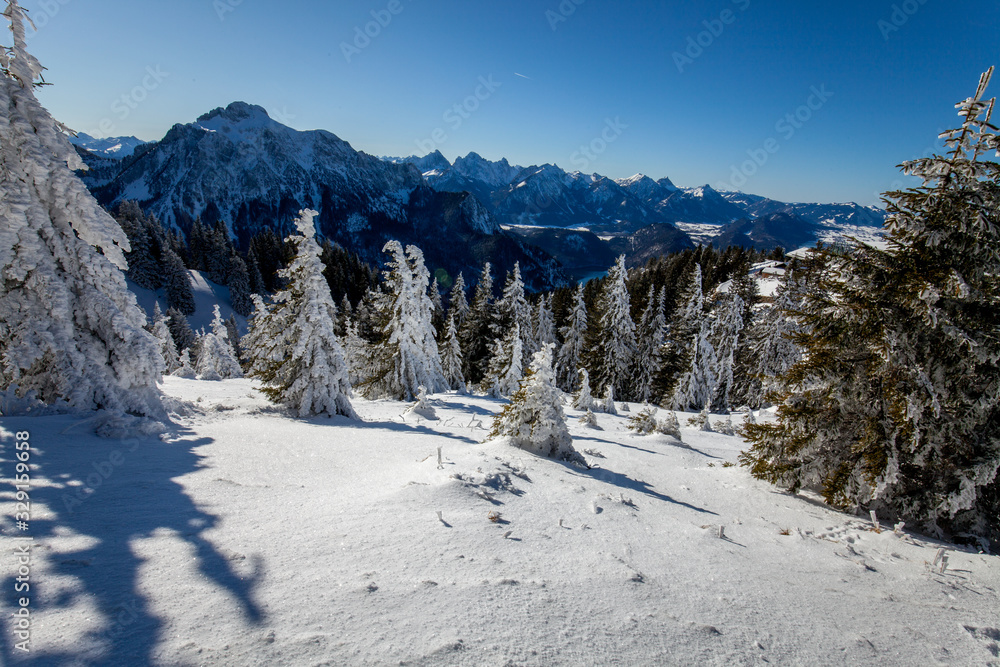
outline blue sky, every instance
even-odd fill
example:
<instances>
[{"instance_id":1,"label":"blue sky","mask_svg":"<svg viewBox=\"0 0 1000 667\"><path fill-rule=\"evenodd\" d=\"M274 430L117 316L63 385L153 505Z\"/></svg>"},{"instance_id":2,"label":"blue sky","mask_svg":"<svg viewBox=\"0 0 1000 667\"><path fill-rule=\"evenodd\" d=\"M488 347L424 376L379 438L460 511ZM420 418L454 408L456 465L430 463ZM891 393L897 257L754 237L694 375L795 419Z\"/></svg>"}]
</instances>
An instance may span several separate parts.
<instances>
[{"instance_id":1,"label":"blue sky","mask_svg":"<svg viewBox=\"0 0 1000 667\"><path fill-rule=\"evenodd\" d=\"M279 120L298 129L327 129L372 155L411 155L438 148L450 159L472 152L525 165L547 163L620 178L640 172L684 186L710 184L791 201L853 201L876 204L880 192L903 183L895 165L936 148L938 132L955 125L954 103L972 94L981 72L1000 61L1000 6L993 0L970 0L958 8L940 0L808 2L737 0L640 2L632 0L363 0L262 2L251 0L21 0L40 27L28 44L47 69L48 86L38 96L57 118L78 131L159 139L171 126L238 99L261 105Z\"/></svg>"}]
</instances>

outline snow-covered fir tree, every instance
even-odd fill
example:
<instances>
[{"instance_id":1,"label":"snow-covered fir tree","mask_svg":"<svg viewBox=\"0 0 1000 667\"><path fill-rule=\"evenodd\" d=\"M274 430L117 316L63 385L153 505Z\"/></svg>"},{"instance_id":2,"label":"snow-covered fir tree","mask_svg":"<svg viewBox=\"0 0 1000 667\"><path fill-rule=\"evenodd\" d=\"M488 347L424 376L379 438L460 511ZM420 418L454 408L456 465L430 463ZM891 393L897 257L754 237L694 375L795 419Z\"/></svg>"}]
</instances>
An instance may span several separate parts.
<instances>
[{"instance_id":1,"label":"snow-covered fir tree","mask_svg":"<svg viewBox=\"0 0 1000 667\"><path fill-rule=\"evenodd\" d=\"M981 77L976 94L958 105L962 126L944 134L948 153L903 163L903 172L923 179L922 187L887 194L887 248L881 249L857 243L851 248L823 252L804 272L814 274L797 317L804 330L796 337L804 357L782 377L777 423L745 426L752 447L741 458L755 476L789 488L820 487L826 501L845 509L871 511L932 533L978 537L980 547L1000 545L1000 286L1000 164L985 159L1000 149L1000 137L989 120L996 101L983 99L993 68Z\"/></svg>"},{"instance_id":2,"label":"snow-covered fir tree","mask_svg":"<svg viewBox=\"0 0 1000 667\"><path fill-rule=\"evenodd\" d=\"M753 409L758 409L768 404L766 396L775 384L776 379L784 375L802 357L793 340L800 330L794 316L797 305L794 286L796 273L789 271L784 276L775 293L773 305L764 308L741 340L735 365L737 369L731 401L736 405L745 405Z\"/></svg>"},{"instance_id":3,"label":"snow-covered fir tree","mask_svg":"<svg viewBox=\"0 0 1000 667\"><path fill-rule=\"evenodd\" d=\"M712 341L715 321L711 318L705 317L702 321L700 328L693 338L688 348L689 367L680 375L671 403L674 410L689 410L703 408L710 405L718 382L717 374L718 360Z\"/></svg>"},{"instance_id":4,"label":"snow-covered fir tree","mask_svg":"<svg viewBox=\"0 0 1000 667\"><path fill-rule=\"evenodd\" d=\"M13 46L0 48L0 266L0 392L16 385L21 396L30 391L47 404L63 403L78 409L158 416L164 415L157 386L164 369L159 340L143 328L147 320L125 282L127 237L117 222L99 206L72 170L85 167L59 126L33 95L43 68L26 50L24 11L15 0L9 1L4 14L11 24Z\"/></svg>"},{"instance_id":5,"label":"snow-covered fir tree","mask_svg":"<svg viewBox=\"0 0 1000 667\"><path fill-rule=\"evenodd\" d=\"M174 376L188 379L192 379L196 378L197 374L194 368L194 365L191 359L189 349L185 349L179 354L178 367L170 374Z\"/></svg>"},{"instance_id":6,"label":"snow-covered fir tree","mask_svg":"<svg viewBox=\"0 0 1000 667\"><path fill-rule=\"evenodd\" d=\"M461 346L464 365L463 372L467 382L471 387L480 384L488 373L492 338L491 326L493 319L493 282L491 265L487 262L483 267L468 314L459 329L459 339Z\"/></svg>"},{"instance_id":7,"label":"snow-covered fir tree","mask_svg":"<svg viewBox=\"0 0 1000 667\"><path fill-rule=\"evenodd\" d=\"M590 353L591 359L590 366L595 382L600 386L612 386L618 394L627 397L632 388L632 371L636 348L635 326L631 316L630 298L626 284L627 273L624 254L610 270L597 303L599 318L595 332L595 340Z\"/></svg>"},{"instance_id":8,"label":"snow-covered fir tree","mask_svg":"<svg viewBox=\"0 0 1000 667\"><path fill-rule=\"evenodd\" d=\"M458 340L457 329L455 320L456 314L454 310L450 310L448 316L439 350L441 359L442 369L446 382L451 389L464 392L466 388L464 376L462 370L462 363L461 348Z\"/></svg>"},{"instance_id":9,"label":"snow-covered fir tree","mask_svg":"<svg viewBox=\"0 0 1000 667\"><path fill-rule=\"evenodd\" d=\"M236 356L235 350L229 339L229 335L226 325L221 316L220 308L217 303L214 307L214 315L211 325L211 332L205 333L199 336L196 370L199 379L210 380L235 379L243 377L243 373Z\"/></svg>"},{"instance_id":10,"label":"snow-covered fir tree","mask_svg":"<svg viewBox=\"0 0 1000 667\"><path fill-rule=\"evenodd\" d=\"M601 411L607 414L614 415L618 415L618 410L615 403L615 390L614 385L610 384L606 386L604 398L600 401L600 407Z\"/></svg>"},{"instance_id":11,"label":"snow-covered fir tree","mask_svg":"<svg viewBox=\"0 0 1000 667\"><path fill-rule=\"evenodd\" d=\"M355 387L371 374L369 345L360 334L360 324L354 320L348 322L343 340L343 345L348 365L350 384Z\"/></svg>"},{"instance_id":12,"label":"snow-covered fir tree","mask_svg":"<svg viewBox=\"0 0 1000 667\"><path fill-rule=\"evenodd\" d=\"M273 296L273 308L265 308L255 316L246 352L251 361L251 375L265 382L263 391L272 400L288 407L301 417L316 415L358 417L350 401L351 388L343 349L335 331L337 313L320 258L321 250L315 238L314 219L318 212L306 209L301 211L295 223L299 233L285 240L294 248L295 256L289 267L280 271L280 277L286 281L286 287Z\"/></svg>"},{"instance_id":13,"label":"snow-covered fir tree","mask_svg":"<svg viewBox=\"0 0 1000 667\"><path fill-rule=\"evenodd\" d=\"M231 314L230 317L225 320L225 325L229 343L233 349L237 360L241 359L242 355L241 339L237 322L234 314Z\"/></svg>"},{"instance_id":14,"label":"snow-covered fir tree","mask_svg":"<svg viewBox=\"0 0 1000 667\"><path fill-rule=\"evenodd\" d=\"M522 358L523 359L522 337L519 324L515 323L505 338L495 341L489 374L483 385L483 390L498 396L511 396L517 389L523 374Z\"/></svg>"},{"instance_id":15,"label":"snow-covered fir tree","mask_svg":"<svg viewBox=\"0 0 1000 667\"><path fill-rule=\"evenodd\" d=\"M252 314L247 332L240 340L240 346L244 353L246 373L247 377L254 377L259 373L265 372L270 361L266 355L266 351L270 346L272 332L265 325L271 316L268 306L259 294L251 294Z\"/></svg>"},{"instance_id":16,"label":"snow-covered fir tree","mask_svg":"<svg viewBox=\"0 0 1000 667\"><path fill-rule=\"evenodd\" d=\"M716 355L715 382L712 400L712 411L718 414L730 411L730 395L734 382L734 357L743 331L744 313L744 301L737 292L733 291L716 300L715 319L711 342Z\"/></svg>"},{"instance_id":17,"label":"snow-covered fir tree","mask_svg":"<svg viewBox=\"0 0 1000 667\"><path fill-rule=\"evenodd\" d=\"M677 296L677 305L668 321L668 337L658 354L660 366L659 374L654 383L654 399L666 406L673 405L674 398L680 378L691 369L695 351L694 344L701 331L705 317L702 272L701 265L696 263L683 288Z\"/></svg>"},{"instance_id":18,"label":"snow-covered fir tree","mask_svg":"<svg viewBox=\"0 0 1000 667\"><path fill-rule=\"evenodd\" d=\"M587 347L586 341L588 316L584 296L584 286L581 282L577 288L572 308L566 324L560 331L563 341L558 353L557 372L558 386L565 391L573 392L579 389L580 370Z\"/></svg>"},{"instance_id":19,"label":"snow-covered fir tree","mask_svg":"<svg viewBox=\"0 0 1000 667\"><path fill-rule=\"evenodd\" d=\"M429 291L428 295L432 306L432 316L431 320L436 334L443 331L445 320L445 312L441 295L437 279L432 277L430 281Z\"/></svg>"},{"instance_id":20,"label":"snow-covered fir tree","mask_svg":"<svg viewBox=\"0 0 1000 667\"><path fill-rule=\"evenodd\" d=\"M168 324L166 316L162 312L160 308L159 302L155 302L152 324L152 333L160 343L161 355L163 357L166 372L172 374L179 366L179 354Z\"/></svg>"},{"instance_id":21,"label":"snow-covered fir tree","mask_svg":"<svg viewBox=\"0 0 1000 667\"><path fill-rule=\"evenodd\" d=\"M586 369L578 369L578 382L579 388L574 397L573 403L573 407L578 410L593 410L596 404L591 392L589 374Z\"/></svg>"},{"instance_id":22,"label":"snow-covered fir tree","mask_svg":"<svg viewBox=\"0 0 1000 667\"><path fill-rule=\"evenodd\" d=\"M358 387L370 398L394 398L400 400L413 400L421 386L433 393L447 390L448 386L443 373L432 320L433 307L428 294L429 273L425 266L422 252L415 246L407 246L405 253L399 241L388 241L383 250L391 255L384 273L387 292L380 301L381 320L383 324L378 341L372 348L372 375Z\"/></svg>"},{"instance_id":23,"label":"snow-covered fir tree","mask_svg":"<svg viewBox=\"0 0 1000 667\"><path fill-rule=\"evenodd\" d=\"M455 280L453 285L449 293L449 312L454 313L456 327L460 330L465 320L469 313L470 309L466 294L466 286L463 274L460 272Z\"/></svg>"},{"instance_id":24,"label":"snow-covered fir tree","mask_svg":"<svg viewBox=\"0 0 1000 667\"><path fill-rule=\"evenodd\" d=\"M556 345L557 343L554 318L552 310L552 294L540 296L534 312L533 323L534 344L536 349L541 349L542 346L550 344Z\"/></svg>"},{"instance_id":25,"label":"snow-covered fir tree","mask_svg":"<svg viewBox=\"0 0 1000 667\"><path fill-rule=\"evenodd\" d=\"M714 322L705 312L701 265L696 266L681 296L683 305L675 311L670 324L670 339L662 351L664 360L660 388L671 387L666 403L676 410L700 410L710 403L716 386L717 357L711 341ZM670 373L675 375L664 380Z\"/></svg>"},{"instance_id":26,"label":"snow-covered fir tree","mask_svg":"<svg viewBox=\"0 0 1000 667\"><path fill-rule=\"evenodd\" d=\"M512 445L539 455L584 463L583 459L574 449L562 407L561 393L556 386L552 364L553 345L547 345L534 355L531 365L510 402L494 419L490 438L508 438Z\"/></svg>"},{"instance_id":27,"label":"snow-covered fir tree","mask_svg":"<svg viewBox=\"0 0 1000 667\"><path fill-rule=\"evenodd\" d=\"M513 271L509 274L500 300L496 303L494 319L492 325L494 340L506 340L516 325L520 337L522 353L521 368L523 368L536 350L532 334L532 328L533 311L525 296L525 291L520 272L519 264L515 263Z\"/></svg>"},{"instance_id":28,"label":"snow-covered fir tree","mask_svg":"<svg viewBox=\"0 0 1000 667\"><path fill-rule=\"evenodd\" d=\"M660 357L661 349L666 342L667 328L665 313L665 298L663 289L657 292L655 286L651 285L638 330L638 350L634 364L634 396L637 401L646 402L654 398L654 383L660 372L662 364Z\"/></svg>"}]
</instances>

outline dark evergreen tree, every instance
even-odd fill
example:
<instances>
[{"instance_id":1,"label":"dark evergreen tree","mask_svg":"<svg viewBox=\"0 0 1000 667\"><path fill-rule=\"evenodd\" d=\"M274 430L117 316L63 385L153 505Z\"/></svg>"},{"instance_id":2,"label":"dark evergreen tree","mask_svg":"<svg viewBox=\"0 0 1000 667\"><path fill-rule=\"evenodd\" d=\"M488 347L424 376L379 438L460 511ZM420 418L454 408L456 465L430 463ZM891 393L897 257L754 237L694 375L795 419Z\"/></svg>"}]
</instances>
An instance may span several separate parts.
<instances>
[{"instance_id":1,"label":"dark evergreen tree","mask_svg":"<svg viewBox=\"0 0 1000 667\"><path fill-rule=\"evenodd\" d=\"M235 253L229 257L228 284L233 309L239 314L245 317L249 316L253 309L251 294L250 280L245 262Z\"/></svg>"},{"instance_id":2,"label":"dark evergreen tree","mask_svg":"<svg viewBox=\"0 0 1000 667\"><path fill-rule=\"evenodd\" d=\"M167 323L170 333L173 338L176 348L180 352L192 347L195 343L196 337L184 313L175 308L169 308L166 313Z\"/></svg>"},{"instance_id":3,"label":"dark evergreen tree","mask_svg":"<svg viewBox=\"0 0 1000 667\"><path fill-rule=\"evenodd\" d=\"M164 281L166 292L166 296L169 308L174 308L186 315L194 313L196 308L189 273L178 256L168 249L164 254Z\"/></svg>"},{"instance_id":4,"label":"dark evergreen tree","mask_svg":"<svg viewBox=\"0 0 1000 667\"><path fill-rule=\"evenodd\" d=\"M976 95L959 104L962 126L945 134L949 154L903 163L904 172L924 179L922 187L886 194L888 249L882 250L857 243L845 250L822 250L798 317L804 329L797 338L804 356L782 379L777 423L746 426L751 448L741 458L755 476L789 488L817 487L829 503L845 509L874 510L887 518L897 518L931 533L1000 544L1000 257L1000 166L983 158L1000 148L1000 138L990 120L995 100L982 100L993 69L982 76Z\"/></svg>"},{"instance_id":5,"label":"dark evergreen tree","mask_svg":"<svg viewBox=\"0 0 1000 667\"><path fill-rule=\"evenodd\" d=\"M463 373L470 386L480 384L486 376L489 366L491 334L491 324L493 320L492 299L493 282L491 264L487 262L483 268L469 313L459 332L459 339L464 364Z\"/></svg>"}]
</instances>

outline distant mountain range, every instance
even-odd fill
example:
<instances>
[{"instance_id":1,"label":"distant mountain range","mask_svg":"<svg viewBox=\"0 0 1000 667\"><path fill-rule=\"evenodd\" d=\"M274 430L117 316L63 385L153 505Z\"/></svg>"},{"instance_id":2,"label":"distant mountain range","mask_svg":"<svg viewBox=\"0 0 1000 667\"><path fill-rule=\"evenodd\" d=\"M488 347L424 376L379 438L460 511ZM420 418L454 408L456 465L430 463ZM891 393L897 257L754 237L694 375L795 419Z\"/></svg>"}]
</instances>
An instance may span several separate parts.
<instances>
[{"instance_id":1,"label":"distant mountain range","mask_svg":"<svg viewBox=\"0 0 1000 667\"><path fill-rule=\"evenodd\" d=\"M175 125L160 142L147 143L131 138L96 140L83 134L73 140L91 170L82 177L101 202L108 205L131 198L168 225L187 232L196 217L210 224L225 220L238 244L245 246L251 236L267 226L285 234L300 207L318 209L319 232L373 262L381 262L381 247L389 237L422 246L433 271L476 273L484 260L493 262L500 277L519 261L528 283L537 290L600 271L623 252L634 267L653 256L703 243L791 249L852 234L875 235L886 218L883 210L854 204L791 204L739 192L718 192L709 186L678 188L668 177L656 180L640 174L624 180L564 170L553 164L526 167L486 159L475 152L451 162L438 151L422 157L377 158L358 151L326 130L299 132L272 120L261 107L237 102L203 115L193 123Z\"/></svg>"},{"instance_id":2,"label":"distant mountain range","mask_svg":"<svg viewBox=\"0 0 1000 667\"><path fill-rule=\"evenodd\" d=\"M74 136L69 137L70 143L98 156L119 160L132 156L137 148L147 143L133 136L125 137L115 137L100 139L95 138L85 133L81 132Z\"/></svg>"},{"instance_id":3,"label":"distant mountain range","mask_svg":"<svg viewBox=\"0 0 1000 667\"><path fill-rule=\"evenodd\" d=\"M413 165L393 164L354 150L348 143L325 131L298 132L271 119L262 107L237 102L205 114L192 123L174 125L162 140L138 147L133 156L117 161L78 148L93 172L84 175L85 182L101 203L111 206L125 199L138 201L143 209L158 216L164 225L187 232L197 217L209 224L224 220L240 247L246 248L251 237L267 227L287 235L300 208L317 209L319 232L376 265L385 259L381 249L389 238L422 247L430 270L452 276L463 270L470 280L487 260L492 262L500 279L519 261L526 284L540 290L568 280L552 257L503 231L495 218L474 195L433 190Z\"/></svg>"}]
</instances>

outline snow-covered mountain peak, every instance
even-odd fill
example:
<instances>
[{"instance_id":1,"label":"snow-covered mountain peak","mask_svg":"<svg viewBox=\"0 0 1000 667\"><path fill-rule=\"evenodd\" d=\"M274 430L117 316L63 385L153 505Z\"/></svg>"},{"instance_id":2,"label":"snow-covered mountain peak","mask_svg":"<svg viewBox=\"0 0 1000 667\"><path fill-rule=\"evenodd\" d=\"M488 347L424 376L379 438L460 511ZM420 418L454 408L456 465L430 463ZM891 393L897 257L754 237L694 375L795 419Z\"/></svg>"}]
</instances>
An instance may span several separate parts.
<instances>
[{"instance_id":1,"label":"snow-covered mountain peak","mask_svg":"<svg viewBox=\"0 0 1000 667\"><path fill-rule=\"evenodd\" d=\"M74 136L68 137L70 143L94 154L110 159L119 160L132 156L137 148L147 143L133 136L119 137L95 138L85 133L81 132Z\"/></svg>"},{"instance_id":2,"label":"snow-covered mountain peak","mask_svg":"<svg viewBox=\"0 0 1000 667\"><path fill-rule=\"evenodd\" d=\"M523 170L519 167L511 166L505 157L497 161L491 161L474 152L470 152L467 156L456 158L453 167L456 172L472 180L481 182L494 187L500 187L508 185Z\"/></svg>"},{"instance_id":3,"label":"snow-covered mountain peak","mask_svg":"<svg viewBox=\"0 0 1000 667\"><path fill-rule=\"evenodd\" d=\"M292 134L297 132L271 119L263 107L242 102L235 102L224 108L217 108L210 112L201 116L194 125L202 130L218 133L235 142L243 141L248 135L257 133L263 130L269 130L283 134Z\"/></svg>"}]
</instances>

